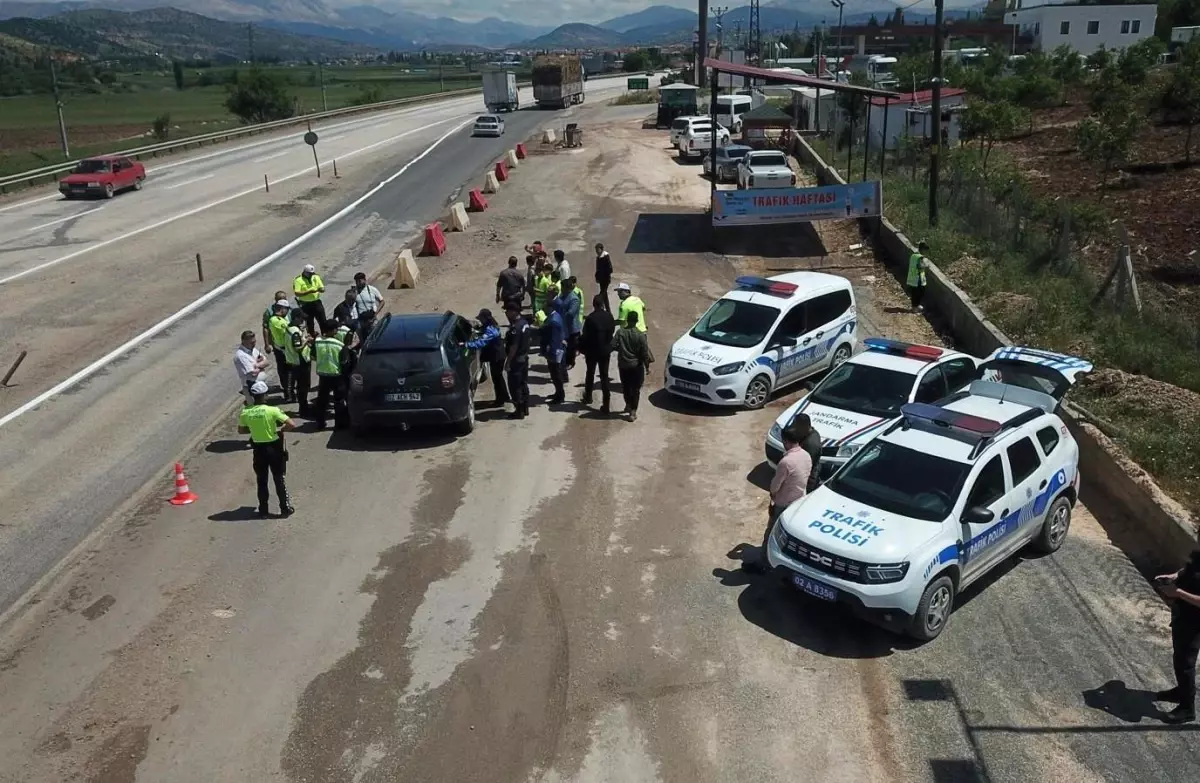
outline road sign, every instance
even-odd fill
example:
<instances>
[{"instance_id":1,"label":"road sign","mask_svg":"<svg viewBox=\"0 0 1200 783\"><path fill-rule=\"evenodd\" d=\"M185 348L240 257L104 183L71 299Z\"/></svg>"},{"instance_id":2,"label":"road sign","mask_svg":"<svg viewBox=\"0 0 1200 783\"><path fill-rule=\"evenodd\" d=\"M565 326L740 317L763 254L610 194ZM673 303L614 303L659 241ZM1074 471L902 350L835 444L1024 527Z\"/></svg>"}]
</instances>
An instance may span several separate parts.
<instances>
[{"instance_id":1,"label":"road sign","mask_svg":"<svg viewBox=\"0 0 1200 783\"><path fill-rule=\"evenodd\" d=\"M318 141L318 137L316 133L311 130L305 133L304 140L305 143L311 146L315 146Z\"/></svg>"}]
</instances>

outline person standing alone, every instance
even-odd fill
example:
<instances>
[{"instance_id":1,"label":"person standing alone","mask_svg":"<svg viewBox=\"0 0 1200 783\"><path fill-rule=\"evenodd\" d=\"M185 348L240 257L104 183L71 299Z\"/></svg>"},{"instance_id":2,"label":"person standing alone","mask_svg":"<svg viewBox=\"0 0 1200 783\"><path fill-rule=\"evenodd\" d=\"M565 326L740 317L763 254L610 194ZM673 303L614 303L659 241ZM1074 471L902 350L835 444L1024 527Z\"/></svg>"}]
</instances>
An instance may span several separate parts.
<instances>
[{"instance_id":1,"label":"person standing alone","mask_svg":"<svg viewBox=\"0 0 1200 783\"><path fill-rule=\"evenodd\" d=\"M294 512L286 485L285 476L288 457L282 433L295 429L295 424L280 408L264 404L268 390L266 382L257 381L249 388L253 403L243 408L239 416L238 433L251 436L253 455L253 467L257 483L258 514L264 517L269 514L268 476L273 478L282 517L290 517Z\"/></svg>"},{"instance_id":2,"label":"person standing alone","mask_svg":"<svg viewBox=\"0 0 1200 783\"><path fill-rule=\"evenodd\" d=\"M762 572L769 568L768 549L771 533L779 518L786 508L805 496L813 468L812 458L802 445L809 433L800 425L793 421L784 429L783 438L785 453L778 463L770 488L771 502L768 512L768 518L757 560L743 562L743 570Z\"/></svg>"},{"instance_id":3,"label":"person standing alone","mask_svg":"<svg viewBox=\"0 0 1200 783\"><path fill-rule=\"evenodd\" d=\"M604 311L611 313L608 291L614 270L611 257L602 243L597 243L595 247L596 257L594 279L598 286L598 291L603 300Z\"/></svg>"},{"instance_id":4,"label":"person standing alone","mask_svg":"<svg viewBox=\"0 0 1200 783\"><path fill-rule=\"evenodd\" d=\"M326 316L321 297L325 290L324 284L320 276L316 274L315 268L312 264L303 266L302 274L294 279L293 290L297 304L306 317L308 331L312 334L318 334L317 326L323 333L326 323Z\"/></svg>"},{"instance_id":5,"label":"person standing alone","mask_svg":"<svg viewBox=\"0 0 1200 783\"><path fill-rule=\"evenodd\" d=\"M1173 659L1173 667L1177 683L1175 687L1155 694L1155 700L1176 703L1177 707L1166 714L1164 721L1170 724L1180 724L1194 721L1196 716L1196 668L1200 645L1200 549L1196 549L1190 555L1186 564L1178 572L1155 577L1155 585L1164 596L1171 600L1171 628Z\"/></svg>"},{"instance_id":6,"label":"person standing alone","mask_svg":"<svg viewBox=\"0 0 1200 783\"><path fill-rule=\"evenodd\" d=\"M909 292L911 305L914 312L920 312L924 309L922 304L927 282L926 269L928 262L927 254L929 249L925 240L918 243L917 251L910 255L906 280L906 286Z\"/></svg>"},{"instance_id":7,"label":"person standing alone","mask_svg":"<svg viewBox=\"0 0 1200 783\"><path fill-rule=\"evenodd\" d=\"M593 299L593 310L584 321L579 344L586 363L585 387L582 399L585 405L591 405L596 373L599 372L599 384L602 396L601 414L610 414L610 384L609 380L611 345L615 329L614 319L605 306L604 298L598 293Z\"/></svg>"},{"instance_id":8,"label":"person standing alone","mask_svg":"<svg viewBox=\"0 0 1200 783\"><path fill-rule=\"evenodd\" d=\"M636 421L642 387L650 365L654 360L645 334L638 329L638 312L629 312L625 321L615 332L610 348L617 353L618 372L620 377L625 405L624 413L628 414L631 422Z\"/></svg>"}]
</instances>

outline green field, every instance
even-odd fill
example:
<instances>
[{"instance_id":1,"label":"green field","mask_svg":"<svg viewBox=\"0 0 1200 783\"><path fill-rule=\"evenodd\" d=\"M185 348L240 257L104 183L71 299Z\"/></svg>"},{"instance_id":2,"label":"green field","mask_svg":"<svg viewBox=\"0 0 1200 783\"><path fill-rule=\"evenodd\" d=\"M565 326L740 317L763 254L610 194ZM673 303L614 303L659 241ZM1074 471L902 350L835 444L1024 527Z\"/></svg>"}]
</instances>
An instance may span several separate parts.
<instances>
[{"instance_id":1,"label":"green field","mask_svg":"<svg viewBox=\"0 0 1200 783\"><path fill-rule=\"evenodd\" d=\"M156 117L169 113L171 139L237 126L240 122L224 108L227 90L224 84L232 69L213 68L185 73L185 90L176 89L171 71L122 73L114 86L95 85L62 93L72 158L156 143L148 134ZM436 67L420 72L396 66L328 67L324 69L325 103L331 109L378 100L388 100L480 86L480 74L446 66L440 80ZM0 99L0 177L61 162L54 101L51 95L26 95ZM321 111L324 105L316 66L278 67L268 69L285 77L300 113ZM200 73L219 83L199 87Z\"/></svg>"}]
</instances>

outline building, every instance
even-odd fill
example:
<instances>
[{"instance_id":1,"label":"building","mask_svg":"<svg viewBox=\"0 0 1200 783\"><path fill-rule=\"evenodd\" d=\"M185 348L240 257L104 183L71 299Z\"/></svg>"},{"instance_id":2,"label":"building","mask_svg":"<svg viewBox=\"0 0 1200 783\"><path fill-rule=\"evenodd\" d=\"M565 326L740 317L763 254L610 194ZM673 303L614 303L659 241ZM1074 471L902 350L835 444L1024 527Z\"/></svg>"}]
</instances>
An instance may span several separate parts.
<instances>
[{"instance_id":1,"label":"building","mask_svg":"<svg viewBox=\"0 0 1200 783\"><path fill-rule=\"evenodd\" d=\"M897 149L903 137L931 138L932 90L923 91L902 94L898 99L890 100L877 97L871 98L869 109L869 145L876 150L882 142L890 150ZM942 127L945 132L947 145L956 145L959 138L961 113L964 108L967 90L959 88L946 88L941 91L942 113ZM886 117L886 139L884 134Z\"/></svg>"},{"instance_id":2,"label":"building","mask_svg":"<svg viewBox=\"0 0 1200 783\"><path fill-rule=\"evenodd\" d=\"M1032 39L1034 49L1049 53L1063 44L1086 56L1103 47L1107 49L1121 49L1153 36L1157 15L1157 5L1144 3L1123 3L1116 0L1082 3L1045 2L1041 0L1010 0L1009 10L1005 13L1005 22L1019 28L1022 35Z\"/></svg>"},{"instance_id":3,"label":"building","mask_svg":"<svg viewBox=\"0 0 1200 783\"><path fill-rule=\"evenodd\" d=\"M932 44L934 28L933 24L916 24L894 23L889 20L881 25L846 25L840 30L836 24L827 26L824 32L823 53L832 58L839 54L847 56L854 55L879 54L896 56L910 52L917 46L928 47ZM991 22L963 19L951 19L945 23L944 48L969 42L985 47L994 43L1009 44L1013 37L1011 23Z\"/></svg>"}]
</instances>

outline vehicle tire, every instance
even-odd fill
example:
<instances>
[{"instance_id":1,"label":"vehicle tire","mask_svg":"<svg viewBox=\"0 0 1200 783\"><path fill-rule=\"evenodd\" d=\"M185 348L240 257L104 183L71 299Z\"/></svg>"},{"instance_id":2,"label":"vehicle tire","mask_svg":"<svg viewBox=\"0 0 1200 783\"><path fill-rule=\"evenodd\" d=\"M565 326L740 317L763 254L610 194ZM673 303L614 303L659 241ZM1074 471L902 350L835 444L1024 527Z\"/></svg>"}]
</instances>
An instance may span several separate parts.
<instances>
[{"instance_id":1,"label":"vehicle tire","mask_svg":"<svg viewBox=\"0 0 1200 783\"><path fill-rule=\"evenodd\" d=\"M110 183L104 186L103 193L103 198L108 199L112 199L115 194L114 186Z\"/></svg>"},{"instance_id":2,"label":"vehicle tire","mask_svg":"<svg viewBox=\"0 0 1200 783\"><path fill-rule=\"evenodd\" d=\"M458 435L468 435L474 430L476 421L475 414L474 395L470 394L468 401L467 417L462 420L455 423L455 429Z\"/></svg>"},{"instance_id":3,"label":"vehicle tire","mask_svg":"<svg viewBox=\"0 0 1200 783\"><path fill-rule=\"evenodd\" d=\"M941 576L926 587L908 630L908 635L926 643L938 637L944 628L952 611L955 597L954 582L947 576Z\"/></svg>"},{"instance_id":4,"label":"vehicle tire","mask_svg":"<svg viewBox=\"0 0 1200 783\"><path fill-rule=\"evenodd\" d=\"M133 188L137 191L142 191L143 187L144 178L139 178L135 180Z\"/></svg>"},{"instance_id":5,"label":"vehicle tire","mask_svg":"<svg viewBox=\"0 0 1200 783\"><path fill-rule=\"evenodd\" d=\"M744 404L747 409L754 410L760 409L769 401L771 392L771 383L769 377L763 373L754 377L748 384L744 399Z\"/></svg>"},{"instance_id":6,"label":"vehicle tire","mask_svg":"<svg viewBox=\"0 0 1200 783\"><path fill-rule=\"evenodd\" d=\"M1063 495L1059 495L1051 504L1040 532L1033 542L1034 551L1044 554L1050 554L1056 552L1065 540L1070 527L1071 519L1071 505L1069 499Z\"/></svg>"},{"instance_id":7,"label":"vehicle tire","mask_svg":"<svg viewBox=\"0 0 1200 783\"><path fill-rule=\"evenodd\" d=\"M850 346L843 344L836 349L831 359L830 366L830 370L834 369L852 357L852 350Z\"/></svg>"}]
</instances>

